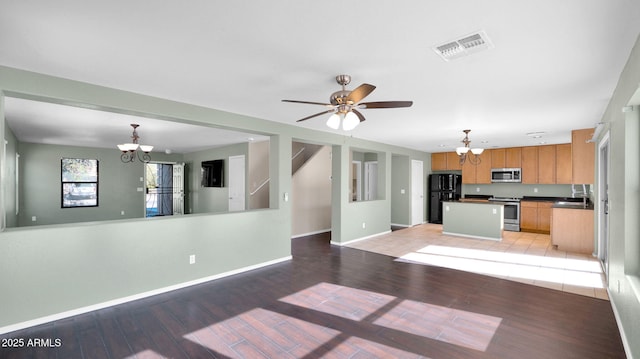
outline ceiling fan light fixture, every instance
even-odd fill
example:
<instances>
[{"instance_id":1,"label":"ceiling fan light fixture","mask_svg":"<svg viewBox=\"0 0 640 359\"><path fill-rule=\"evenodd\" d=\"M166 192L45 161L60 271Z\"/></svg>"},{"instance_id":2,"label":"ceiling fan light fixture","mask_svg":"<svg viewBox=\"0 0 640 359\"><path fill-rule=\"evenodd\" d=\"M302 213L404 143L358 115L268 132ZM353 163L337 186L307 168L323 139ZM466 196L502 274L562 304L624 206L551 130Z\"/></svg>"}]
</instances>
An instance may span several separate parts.
<instances>
[{"instance_id":1,"label":"ceiling fan light fixture","mask_svg":"<svg viewBox=\"0 0 640 359\"><path fill-rule=\"evenodd\" d=\"M350 111L346 113L346 114L343 121L343 130L348 131L353 130L360 122L360 120L356 114Z\"/></svg>"},{"instance_id":2,"label":"ceiling fan light fixture","mask_svg":"<svg viewBox=\"0 0 640 359\"><path fill-rule=\"evenodd\" d=\"M335 113L331 115L327 121L326 124L328 127L336 130L339 129L340 125L340 116L336 113Z\"/></svg>"}]
</instances>

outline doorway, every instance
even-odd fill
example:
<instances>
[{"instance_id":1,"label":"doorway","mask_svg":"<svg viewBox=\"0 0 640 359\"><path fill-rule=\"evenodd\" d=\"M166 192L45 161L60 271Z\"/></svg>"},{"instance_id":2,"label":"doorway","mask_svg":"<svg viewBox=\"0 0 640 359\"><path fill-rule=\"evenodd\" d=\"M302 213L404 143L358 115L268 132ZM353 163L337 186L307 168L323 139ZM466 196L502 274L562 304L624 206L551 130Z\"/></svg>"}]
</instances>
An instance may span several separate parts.
<instances>
[{"instance_id":1,"label":"doorway","mask_svg":"<svg viewBox=\"0 0 640 359\"><path fill-rule=\"evenodd\" d=\"M229 211L245 211L245 191L246 193L245 184L245 156L243 155L229 157L229 184L228 188L229 200Z\"/></svg>"},{"instance_id":2,"label":"doorway","mask_svg":"<svg viewBox=\"0 0 640 359\"><path fill-rule=\"evenodd\" d=\"M151 217L173 215L184 215L184 163L165 163L153 162L145 164L145 217Z\"/></svg>"},{"instance_id":3,"label":"doorway","mask_svg":"<svg viewBox=\"0 0 640 359\"><path fill-rule=\"evenodd\" d=\"M608 282L609 266L609 197L610 165L610 142L609 133L606 133L599 145L598 158L598 196L600 203L597 216L598 220L598 240L597 249L598 257L601 262L606 277Z\"/></svg>"},{"instance_id":4,"label":"doorway","mask_svg":"<svg viewBox=\"0 0 640 359\"><path fill-rule=\"evenodd\" d=\"M365 201L373 200L377 200L378 184L378 161L365 161L364 186L364 193L365 191L364 198Z\"/></svg>"}]
</instances>

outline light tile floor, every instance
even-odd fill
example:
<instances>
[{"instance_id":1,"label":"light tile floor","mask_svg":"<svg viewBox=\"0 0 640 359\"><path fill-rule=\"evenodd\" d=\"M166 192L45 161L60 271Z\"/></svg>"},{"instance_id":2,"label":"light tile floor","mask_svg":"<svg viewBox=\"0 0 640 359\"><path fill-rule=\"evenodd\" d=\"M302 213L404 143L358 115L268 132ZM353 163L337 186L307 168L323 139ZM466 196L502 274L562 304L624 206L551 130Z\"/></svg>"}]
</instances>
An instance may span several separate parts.
<instances>
[{"instance_id":1,"label":"light tile floor","mask_svg":"<svg viewBox=\"0 0 640 359\"><path fill-rule=\"evenodd\" d=\"M396 257L400 260L445 267L473 272L582 295L608 300L604 275L599 261L591 255L572 253L556 249L551 243L549 235L523 232L504 232L502 241L496 241L461 237L442 234L442 226L435 224L423 224L367 239L347 244L346 246Z\"/></svg>"}]
</instances>

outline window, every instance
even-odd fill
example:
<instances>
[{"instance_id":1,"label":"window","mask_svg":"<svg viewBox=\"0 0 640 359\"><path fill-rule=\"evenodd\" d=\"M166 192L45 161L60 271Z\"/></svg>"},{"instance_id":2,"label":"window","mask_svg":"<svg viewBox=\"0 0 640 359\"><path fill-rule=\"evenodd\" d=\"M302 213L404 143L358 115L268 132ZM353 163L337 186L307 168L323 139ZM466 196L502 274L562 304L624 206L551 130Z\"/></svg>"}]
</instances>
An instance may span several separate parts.
<instances>
[{"instance_id":1,"label":"window","mask_svg":"<svg viewBox=\"0 0 640 359\"><path fill-rule=\"evenodd\" d=\"M61 161L61 174L62 192L61 208L82 207L94 207L98 206L98 160L92 159L63 158Z\"/></svg>"}]
</instances>

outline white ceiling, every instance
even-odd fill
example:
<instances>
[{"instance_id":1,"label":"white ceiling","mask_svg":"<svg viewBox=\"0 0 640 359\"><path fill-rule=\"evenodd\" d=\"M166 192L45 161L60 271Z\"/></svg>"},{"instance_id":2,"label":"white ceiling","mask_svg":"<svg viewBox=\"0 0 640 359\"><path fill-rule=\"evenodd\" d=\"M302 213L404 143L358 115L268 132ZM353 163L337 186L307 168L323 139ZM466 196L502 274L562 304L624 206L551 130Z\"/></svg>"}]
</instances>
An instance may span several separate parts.
<instances>
[{"instance_id":1,"label":"white ceiling","mask_svg":"<svg viewBox=\"0 0 640 359\"><path fill-rule=\"evenodd\" d=\"M542 139L550 143L570 142L570 129L592 127L600 120L640 30L640 1L633 0L441 1L311 1L303 0L247 1L192 0L187 2L62 0L58 1L2 1L0 24L0 64L43 73L325 131L329 131L322 116L297 124L295 120L323 110L319 106L283 103L282 98L323 102L336 90L335 75L346 73L353 77L349 90L364 82L378 86L367 101L413 100L413 107L398 109L364 109L367 120L349 134L356 137L428 151L450 150L458 145L466 128L471 129L472 146L497 147L538 144L526 133L545 131ZM496 47L446 63L432 50L434 46L483 29ZM140 127L143 142L150 128Z\"/></svg>"}]
</instances>

